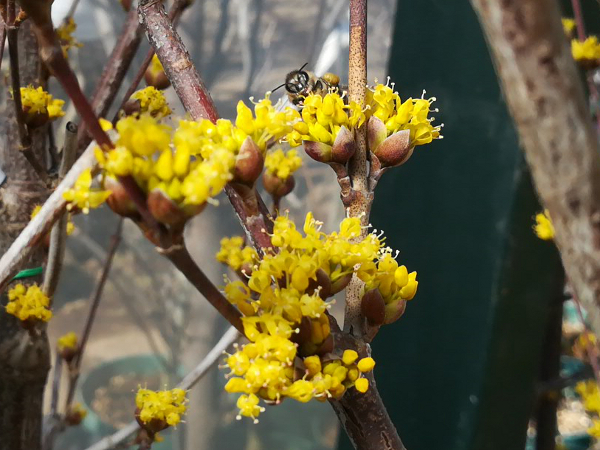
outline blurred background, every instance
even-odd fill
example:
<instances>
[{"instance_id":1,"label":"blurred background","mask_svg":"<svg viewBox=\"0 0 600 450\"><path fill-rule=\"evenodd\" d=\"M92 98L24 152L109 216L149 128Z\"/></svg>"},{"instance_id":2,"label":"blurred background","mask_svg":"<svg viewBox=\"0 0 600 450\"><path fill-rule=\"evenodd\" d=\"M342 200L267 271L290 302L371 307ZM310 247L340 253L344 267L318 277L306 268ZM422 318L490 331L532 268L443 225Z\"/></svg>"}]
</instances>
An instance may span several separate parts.
<instances>
[{"instance_id":1,"label":"blurred background","mask_svg":"<svg viewBox=\"0 0 600 450\"><path fill-rule=\"evenodd\" d=\"M416 151L409 163L386 174L379 184L371 221L376 228L386 230L387 244L400 251L399 261L419 273L419 292L400 322L382 329L373 344L378 386L406 447L412 450L523 449L526 445L528 424L537 414L536 392L548 352L548 338L560 323L563 294L562 268L553 244L537 239L531 229L535 213L540 211L477 19L468 1L426 0L414 1L370 0L368 30L369 80L392 78L402 98L421 96L424 89L437 99L437 120L444 123L444 139ZM82 426L64 432L56 449L81 449L129 422L133 390L142 382L153 388L174 383L203 357L228 327L175 270L148 244L133 225L127 224L83 362L83 376L77 396L90 411ZM183 16L178 29L223 118L233 118L238 99L259 98L285 81L285 74L306 64L319 75L330 70L347 80L348 0L196 0ZM328 404L286 402L262 415L259 425L235 421L235 398L223 393L224 373L215 369L192 391L187 420L156 449L351 449ZM101 209L75 219L77 232L68 239L67 267L55 299L56 318L49 325L51 343L68 331L80 332L92 290L117 219ZM126 17L118 0L81 0L74 17L78 27L75 35L85 46L69 56L88 95L92 92ZM296 177L298 188L283 201L291 216L301 220L309 209L330 229L344 216L333 172L307 159ZM226 198L195 218L186 231L193 256L218 286L226 269L213 262L220 238L241 232ZM68 11L72 0L55 0L53 12L57 25ZM593 29L597 24L597 3L583 1ZM185 114L171 88L166 92L176 116ZM145 39L131 67L139 66L148 47ZM584 414L575 417L583 431L587 427ZM52 86L52 93L64 99L58 86ZM64 120L74 119L72 107ZM565 1L565 15L572 14Z\"/></svg>"}]
</instances>

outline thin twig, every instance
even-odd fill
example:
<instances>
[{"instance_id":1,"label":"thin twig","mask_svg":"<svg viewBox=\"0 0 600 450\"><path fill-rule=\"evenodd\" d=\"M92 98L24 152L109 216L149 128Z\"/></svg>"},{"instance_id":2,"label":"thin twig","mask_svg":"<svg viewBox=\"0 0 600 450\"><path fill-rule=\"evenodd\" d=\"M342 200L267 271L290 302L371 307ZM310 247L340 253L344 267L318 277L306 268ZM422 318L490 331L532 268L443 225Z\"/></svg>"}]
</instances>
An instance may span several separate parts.
<instances>
[{"instance_id":1,"label":"thin twig","mask_svg":"<svg viewBox=\"0 0 600 450\"><path fill-rule=\"evenodd\" d=\"M45 269L43 286L43 290L48 297L52 297L58 284L64 256L67 231L68 217L67 213L63 211L59 219L52 229L50 236L50 241L48 253L48 261ZM62 154L62 159L58 175L59 182L63 180L75 161L77 148L77 126L72 122L68 122L66 126L65 142Z\"/></svg>"},{"instance_id":2,"label":"thin twig","mask_svg":"<svg viewBox=\"0 0 600 450\"><path fill-rule=\"evenodd\" d=\"M155 53L153 48L151 47L148 51L144 60L140 66L123 98L119 107L116 112L112 122L115 124L119 117L120 112L124 107L127 102L136 90L150 64ZM181 15L191 3L189 0L175 0L169 12L168 16L175 28Z\"/></svg>"},{"instance_id":3,"label":"thin twig","mask_svg":"<svg viewBox=\"0 0 600 450\"><path fill-rule=\"evenodd\" d=\"M225 319L238 330L243 333L243 326L240 313L223 295L208 278L194 261L184 245L179 245L170 249L161 251L183 274L192 284Z\"/></svg>"},{"instance_id":4,"label":"thin twig","mask_svg":"<svg viewBox=\"0 0 600 450\"><path fill-rule=\"evenodd\" d=\"M111 239L106 258L104 262L102 271L90 299L90 308L81 337L77 352L69 366L69 387L66 402L65 412L69 410L74 395L77 382L79 377L80 367L83 356L96 315L96 314L102 295L112 264L115 255L120 242L123 223L124 219L121 217L118 222L117 227Z\"/></svg>"},{"instance_id":5,"label":"thin twig","mask_svg":"<svg viewBox=\"0 0 600 450\"><path fill-rule=\"evenodd\" d=\"M32 148L32 143L28 127L25 122L25 115L22 104L19 63L18 46L18 33L19 29L15 24L15 5L14 0L9 0L8 7L7 37L9 46L9 54L12 92L15 109L15 116L18 128L20 151L32 166L36 173L45 184L48 180L48 176L45 169L34 154Z\"/></svg>"},{"instance_id":6,"label":"thin twig","mask_svg":"<svg viewBox=\"0 0 600 450\"><path fill-rule=\"evenodd\" d=\"M52 390L50 412L50 416L53 418L57 416L58 407L59 393L60 382L62 371L62 364L63 358L58 351L55 358L54 373L52 386Z\"/></svg>"},{"instance_id":7,"label":"thin twig","mask_svg":"<svg viewBox=\"0 0 600 450\"><path fill-rule=\"evenodd\" d=\"M238 332L235 328L231 327L221 338L200 363L179 383L178 387L186 390L190 389L197 384L197 383L219 359L221 356L240 336ZM139 429L139 425L137 421L133 421L126 426L112 435L104 438L95 444L85 450L108 450L127 440L131 436Z\"/></svg>"}]
</instances>

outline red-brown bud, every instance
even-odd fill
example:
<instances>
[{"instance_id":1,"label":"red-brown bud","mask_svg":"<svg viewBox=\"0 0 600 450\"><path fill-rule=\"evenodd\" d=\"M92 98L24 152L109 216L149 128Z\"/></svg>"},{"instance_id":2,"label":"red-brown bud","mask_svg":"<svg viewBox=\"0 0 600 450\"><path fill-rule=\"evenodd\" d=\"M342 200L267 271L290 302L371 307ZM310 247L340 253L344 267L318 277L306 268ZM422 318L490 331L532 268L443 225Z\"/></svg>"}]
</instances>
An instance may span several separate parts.
<instances>
[{"instance_id":1,"label":"red-brown bud","mask_svg":"<svg viewBox=\"0 0 600 450\"><path fill-rule=\"evenodd\" d=\"M406 308L407 300L400 299L390 303L385 306L385 319L384 323L389 324L394 322L400 318L403 314Z\"/></svg>"},{"instance_id":2,"label":"red-brown bud","mask_svg":"<svg viewBox=\"0 0 600 450\"><path fill-rule=\"evenodd\" d=\"M262 178L264 187L266 191L274 197L280 198L285 196L289 194L294 189L295 185L295 178L291 175L285 180L280 178L275 175L265 171Z\"/></svg>"},{"instance_id":3,"label":"red-brown bud","mask_svg":"<svg viewBox=\"0 0 600 450\"><path fill-rule=\"evenodd\" d=\"M134 203L123 186L118 180L109 177L105 177L103 185L104 189L111 191L111 193L106 202L108 205L115 213L124 217L137 217L139 213Z\"/></svg>"},{"instance_id":4,"label":"red-brown bud","mask_svg":"<svg viewBox=\"0 0 600 450\"><path fill-rule=\"evenodd\" d=\"M383 122L376 117L372 116L369 120L367 130L368 142L370 151L376 155L383 167L389 167L401 165L409 159L413 152L414 148L410 146L410 130L401 130L387 137L387 131Z\"/></svg>"},{"instance_id":5,"label":"red-brown bud","mask_svg":"<svg viewBox=\"0 0 600 450\"><path fill-rule=\"evenodd\" d=\"M328 298L331 294L331 286L332 284L330 279L326 272L323 269L319 268L316 273L316 279L309 279L309 285L306 291L308 293L313 293L319 288L319 296L324 300Z\"/></svg>"},{"instance_id":6,"label":"red-brown bud","mask_svg":"<svg viewBox=\"0 0 600 450\"><path fill-rule=\"evenodd\" d=\"M24 120L27 126L31 128L35 128L43 125L47 123L49 119L48 111L44 112L30 113L30 107L23 107L23 113Z\"/></svg>"},{"instance_id":7,"label":"red-brown bud","mask_svg":"<svg viewBox=\"0 0 600 450\"><path fill-rule=\"evenodd\" d=\"M264 165L264 159L262 153L259 148L249 135L241 145L240 150L236 158L234 173L234 181L246 184L252 186L262 172Z\"/></svg>"},{"instance_id":8,"label":"red-brown bud","mask_svg":"<svg viewBox=\"0 0 600 450\"><path fill-rule=\"evenodd\" d=\"M124 105L123 108L123 113L127 116L128 116L140 113L141 109L141 105L139 100L130 98Z\"/></svg>"},{"instance_id":9,"label":"red-brown bud","mask_svg":"<svg viewBox=\"0 0 600 450\"><path fill-rule=\"evenodd\" d=\"M346 288L346 287L350 282L352 278L352 274L346 274L331 284L330 296L331 295L333 295L341 291Z\"/></svg>"},{"instance_id":10,"label":"red-brown bud","mask_svg":"<svg viewBox=\"0 0 600 450\"><path fill-rule=\"evenodd\" d=\"M171 226L182 225L187 221L188 215L160 189L155 189L149 193L147 200L148 209L155 219L164 224L171 225Z\"/></svg>"},{"instance_id":11,"label":"red-brown bud","mask_svg":"<svg viewBox=\"0 0 600 450\"><path fill-rule=\"evenodd\" d=\"M375 326L384 324L385 318L385 303L379 289L372 289L364 294L361 301L361 311L363 316L368 320L369 324Z\"/></svg>"},{"instance_id":12,"label":"red-brown bud","mask_svg":"<svg viewBox=\"0 0 600 450\"><path fill-rule=\"evenodd\" d=\"M164 72L165 71L156 72L152 70L152 67L149 67L146 71L144 75L145 80L147 85L154 87L159 90L163 90L169 87L171 83Z\"/></svg>"},{"instance_id":13,"label":"red-brown bud","mask_svg":"<svg viewBox=\"0 0 600 450\"><path fill-rule=\"evenodd\" d=\"M344 126L342 126L339 131L332 147L332 161L341 164L346 164L356 151L356 144L353 133Z\"/></svg>"},{"instance_id":14,"label":"red-brown bud","mask_svg":"<svg viewBox=\"0 0 600 450\"><path fill-rule=\"evenodd\" d=\"M304 148L306 153L313 159L319 162L328 163L333 161L333 154L332 146L325 144L321 142L313 141L303 141Z\"/></svg>"}]
</instances>

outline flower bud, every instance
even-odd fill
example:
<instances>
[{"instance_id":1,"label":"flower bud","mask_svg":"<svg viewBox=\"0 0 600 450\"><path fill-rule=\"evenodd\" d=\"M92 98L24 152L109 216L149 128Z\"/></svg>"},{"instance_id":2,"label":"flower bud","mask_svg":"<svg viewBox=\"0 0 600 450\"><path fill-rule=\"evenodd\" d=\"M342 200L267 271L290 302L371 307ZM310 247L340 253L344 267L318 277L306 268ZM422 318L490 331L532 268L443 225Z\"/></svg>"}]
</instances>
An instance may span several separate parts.
<instances>
[{"instance_id":1,"label":"flower bud","mask_svg":"<svg viewBox=\"0 0 600 450\"><path fill-rule=\"evenodd\" d=\"M334 339L332 334L329 334L325 339L323 342L316 351L316 354L321 355L327 354L332 352L334 348Z\"/></svg>"},{"instance_id":2,"label":"flower bud","mask_svg":"<svg viewBox=\"0 0 600 450\"><path fill-rule=\"evenodd\" d=\"M414 148L410 146L410 130L401 130L391 135L378 145L375 149L371 148L371 150L377 157L383 167L391 167L398 166L404 163L409 159L413 152Z\"/></svg>"},{"instance_id":3,"label":"flower bud","mask_svg":"<svg viewBox=\"0 0 600 450\"><path fill-rule=\"evenodd\" d=\"M134 203L129 196L122 184L117 180L110 177L105 177L103 185L104 189L111 191L111 194L106 201L109 207L117 214L124 217L134 217L138 215L137 209Z\"/></svg>"},{"instance_id":4,"label":"flower bud","mask_svg":"<svg viewBox=\"0 0 600 450\"><path fill-rule=\"evenodd\" d=\"M259 148L249 135L241 145L239 152L237 156L234 171L234 181L246 184L252 186L262 172L264 165L264 159Z\"/></svg>"},{"instance_id":5,"label":"flower bud","mask_svg":"<svg viewBox=\"0 0 600 450\"><path fill-rule=\"evenodd\" d=\"M361 311L363 316L368 320L369 324L376 326L384 324L385 318L385 303L379 289L372 289L364 294L361 301Z\"/></svg>"},{"instance_id":6,"label":"flower bud","mask_svg":"<svg viewBox=\"0 0 600 450\"><path fill-rule=\"evenodd\" d=\"M332 160L337 163L346 164L356 151L356 144L353 133L344 126L342 126L339 131L335 139L332 149Z\"/></svg>"},{"instance_id":7,"label":"flower bud","mask_svg":"<svg viewBox=\"0 0 600 450\"><path fill-rule=\"evenodd\" d=\"M38 112L32 113L29 107L23 107L24 116L23 114L25 124L31 128L39 127L47 123L49 119L49 115L47 111L42 112Z\"/></svg>"},{"instance_id":8,"label":"flower bud","mask_svg":"<svg viewBox=\"0 0 600 450\"><path fill-rule=\"evenodd\" d=\"M310 340L312 327L311 323L311 319L305 316L303 316L300 323L297 327L298 331L297 333L293 333L291 337L291 341L300 345Z\"/></svg>"},{"instance_id":9,"label":"flower bud","mask_svg":"<svg viewBox=\"0 0 600 450\"><path fill-rule=\"evenodd\" d=\"M401 130L387 137L387 129L384 123L377 117L373 116L368 120L367 131L367 138L370 151L376 155L383 166L389 167L399 165L403 163L409 158L412 153L410 146L410 130Z\"/></svg>"},{"instance_id":10,"label":"flower bud","mask_svg":"<svg viewBox=\"0 0 600 450\"><path fill-rule=\"evenodd\" d=\"M139 100L135 99L129 99L124 105L122 110L126 116L134 115L135 114L139 114L141 111L141 105Z\"/></svg>"},{"instance_id":11,"label":"flower bud","mask_svg":"<svg viewBox=\"0 0 600 450\"><path fill-rule=\"evenodd\" d=\"M138 423L142 429L148 431L152 435L161 431L165 429L169 426L165 421L153 418L149 421L145 423L141 420L140 416L141 410L138 408L136 408L135 413L135 418Z\"/></svg>"},{"instance_id":12,"label":"flower bud","mask_svg":"<svg viewBox=\"0 0 600 450\"><path fill-rule=\"evenodd\" d=\"M310 294L314 293L319 288L319 296L324 300L328 298L331 294L331 281L328 275L323 269L319 268L316 272L316 279L309 279L309 285L306 292Z\"/></svg>"},{"instance_id":13,"label":"flower bud","mask_svg":"<svg viewBox=\"0 0 600 450\"><path fill-rule=\"evenodd\" d=\"M274 197L280 198L285 196L289 194L294 189L295 185L295 180L293 176L289 176L288 178L284 180L266 171L263 174L263 185L266 191Z\"/></svg>"},{"instance_id":14,"label":"flower bud","mask_svg":"<svg viewBox=\"0 0 600 450\"><path fill-rule=\"evenodd\" d=\"M171 225L182 225L188 220L188 215L159 188L156 188L149 193L147 200L148 209L155 219L164 224Z\"/></svg>"},{"instance_id":15,"label":"flower bud","mask_svg":"<svg viewBox=\"0 0 600 450\"><path fill-rule=\"evenodd\" d=\"M348 285L352 278L352 274L346 274L331 284L330 296L335 294L341 291L346 288L347 284Z\"/></svg>"},{"instance_id":16,"label":"flower bud","mask_svg":"<svg viewBox=\"0 0 600 450\"><path fill-rule=\"evenodd\" d=\"M394 322L400 318L403 314L406 308L407 300L400 299L391 302L385 306L385 318L384 323L389 324Z\"/></svg>"},{"instance_id":17,"label":"flower bud","mask_svg":"<svg viewBox=\"0 0 600 450\"><path fill-rule=\"evenodd\" d=\"M144 77L146 84L160 90L163 90L169 87L171 83L164 72L164 71L154 71L151 65L145 72Z\"/></svg>"},{"instance_id":18,"label":"flower bud","mask_svg":"<svg viewBox=\"0 0 600 450\"><path fill-rule=\"evenodd\" d=\"M306 153L313 159L319 162L326 163L332 162L333 158L333 150L330 145L315 141L303 141L304 148Z\"/></svg>"},{"instance_id":19,"label":"flower bud","mask_svg":"<svg viewBox=\"0 0 600 450\"><path fill-rule=\"evenodd\" d=\"M87 415L87 411L78 403L76 403L69 408L65 415L64 420L67 425L71 426L75 426L80 424Z\"/></svg>"}]
</instances>

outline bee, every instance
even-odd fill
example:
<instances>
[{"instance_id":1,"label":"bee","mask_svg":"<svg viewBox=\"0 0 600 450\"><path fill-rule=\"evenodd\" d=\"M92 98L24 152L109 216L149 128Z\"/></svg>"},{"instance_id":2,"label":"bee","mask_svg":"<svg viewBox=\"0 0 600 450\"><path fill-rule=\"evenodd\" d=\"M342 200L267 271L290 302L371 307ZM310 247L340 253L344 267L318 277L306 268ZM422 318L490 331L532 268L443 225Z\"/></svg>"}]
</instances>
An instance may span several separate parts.
<instances>
[{"instance_id":1,"label":"bee","mask_svg":"<svg viewBox=\"0 0 600 450\"><path fill-rule=\"evenodd\" d=\"M300 69L289 72L286 76L285 83L276 88L284 87L287 92L290 102L297 106L302 106L305 98L311 94L318 94L323 96L332 90L335 91L340 88L340 77L332 73L325 73L322 77L318 77L312 72L304 70L306 63Z\"/></svg>"}]
</instances>

